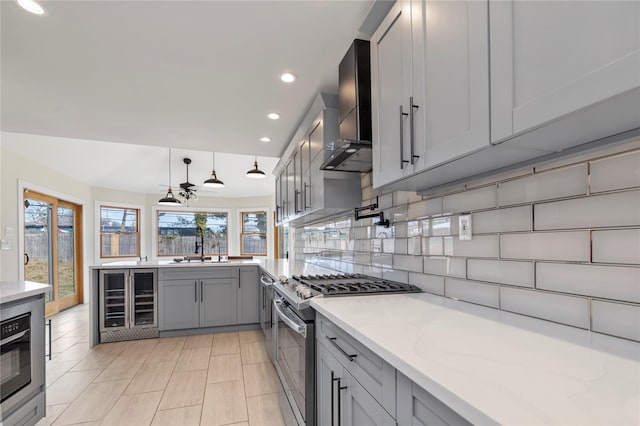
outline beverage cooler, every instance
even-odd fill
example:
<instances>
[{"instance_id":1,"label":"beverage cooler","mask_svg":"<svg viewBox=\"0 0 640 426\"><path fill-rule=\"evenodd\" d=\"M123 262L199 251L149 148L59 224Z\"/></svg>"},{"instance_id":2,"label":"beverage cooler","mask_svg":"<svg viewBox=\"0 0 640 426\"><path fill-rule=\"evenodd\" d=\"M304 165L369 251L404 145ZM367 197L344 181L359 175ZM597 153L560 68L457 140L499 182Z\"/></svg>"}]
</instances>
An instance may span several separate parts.
<instances>
[{"instance_id":1,"label":"beverage cooler","mask_svg":"<svg viewBox=\"0 0 640 426\"><path fill-rule=\"evenodd\" d=\"M99 277L100 305L100 342L106 342L159 337L157 311L157 269L120 269L118 270L101 270Z\"/></svg>"}]
</instances>

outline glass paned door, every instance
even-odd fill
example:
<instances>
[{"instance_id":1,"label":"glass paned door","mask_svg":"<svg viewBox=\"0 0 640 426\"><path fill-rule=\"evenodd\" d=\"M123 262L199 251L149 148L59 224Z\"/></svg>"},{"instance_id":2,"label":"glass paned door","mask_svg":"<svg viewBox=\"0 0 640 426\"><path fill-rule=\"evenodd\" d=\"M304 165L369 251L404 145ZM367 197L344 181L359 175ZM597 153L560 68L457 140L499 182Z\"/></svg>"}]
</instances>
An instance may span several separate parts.
<instances>
[{"instance_id":1,"label":"glass paned door","mask_svg":"<svg viewBox=\"0 0 640 426\"><path fill-rule=\"evenodd\" d=\"M57 254L58 300L76 293L75 279L74 254L74 227L75 229L74 211L72 208L57 206Z\"/></svg>"},{"instance_id":2,"label":"glass paned door","mask_svg":"<svg viewBox=\"0 0 640 426\"><path fill-rule=\"evenodd\" d=\"M46 299L45 314L50 315L69 307L82 302L82 276L80 272L82 266L81 233L81 206L29 190L24 191L24 274L25 280L38 282L51 285L51 290L45 295Z\"/></svg>"},{"instance_id":3,"label":"glass paned door","mask_svg":"<svg viewBox=\"0 0 640 426\"><path fill-rule=\"evenodd\" d=\"M51 234L52 226L52 219L53 203L48 201L32 198L25 198L24 203L25 207L24 228L24 272L25 280L46 284L53 284L53 251ZM53 286L50 291L45 294L45 302L48 303L54 299Z\"/></svg>"}]
</instances>

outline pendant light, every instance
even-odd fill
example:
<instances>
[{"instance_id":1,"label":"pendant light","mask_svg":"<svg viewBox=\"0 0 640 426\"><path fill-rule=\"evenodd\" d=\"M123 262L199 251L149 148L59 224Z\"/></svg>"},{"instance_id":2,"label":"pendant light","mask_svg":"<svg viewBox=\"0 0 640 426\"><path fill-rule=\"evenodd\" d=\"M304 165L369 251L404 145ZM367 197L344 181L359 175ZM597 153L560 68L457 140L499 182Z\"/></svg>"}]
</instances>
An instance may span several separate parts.
<instances>
[{"instance_id":1,"label":"pendant light","mask_svg":"<svg viewBox=\"0 0 640 426\"><path fill-rule=\"evenodd\" d=\"M176 206L180 206L181 202L176 198L174 196L171 186L171 148L169 148L169 188L167 193L165 197L160 199L157 203L161 205Z\"/></svg>"},{"instance_id":2,"label":"pendant light","mask_svg":"<svg viewBox=\"0 0 640 426\"><path fill-rule=\"evenodd\" d=\"M266 177L266 175L262 170L258 169L258 166L257 157L256 155L254 164L254 168L250 170L246 173L246 177L256 179L261 179Z\"/></svg>"},{"instance_id":3,"label":"pendant light","mask_svg":"<svg viewBox=\"0 0 640 426\"><path fill-rule=\"evenodd\" d=\"M224 182L218 179L215 170L215 152L213 152L212 155L212 170L211 177L203 182L203 185L207 187L216 188L220 188L224 187Z\"/></svg>"}]
</instances>

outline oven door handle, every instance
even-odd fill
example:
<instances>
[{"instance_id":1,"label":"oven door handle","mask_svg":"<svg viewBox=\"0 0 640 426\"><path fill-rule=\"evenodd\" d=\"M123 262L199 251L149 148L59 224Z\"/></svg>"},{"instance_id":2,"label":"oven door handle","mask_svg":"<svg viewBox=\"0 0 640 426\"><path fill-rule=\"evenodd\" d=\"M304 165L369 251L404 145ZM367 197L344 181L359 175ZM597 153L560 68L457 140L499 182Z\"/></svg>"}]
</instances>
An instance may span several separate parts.
<instances>
[{"instance_id":1,"label":"oven door handle","mask_svg":"<svg viewBox=\"0 0 640 426\"><path fill-rule=\"evenodd\" d=\"M273 281L267 281L266 277L263 274L260 278L261 283L265 286L271 286L273 283Z\"/></svg>"},{"instance_id":2,"label":"oven door handle","mask_svg":"<svg viewBox=\"0 0 640 426\"><path fill-rule=\"evenodd\" d=\"M30 330L26 330L22 332L7 338L0 341L0 346L10 343L16 340L20 339L26 335Z\"/></svg>"},{"instance_id":3,"label":"oven door handle","mask_svg":"<svg viewBox=\"0 0 640 426\"><path fill-rule=\"evenodd\" d=\"M278 299L273 299L273 306L279 318L289 327L299 334L306 338L307 333L307 329L306 324L297 318L293 318L283 310L283 302Z\"/></svg>"}]
</instances>

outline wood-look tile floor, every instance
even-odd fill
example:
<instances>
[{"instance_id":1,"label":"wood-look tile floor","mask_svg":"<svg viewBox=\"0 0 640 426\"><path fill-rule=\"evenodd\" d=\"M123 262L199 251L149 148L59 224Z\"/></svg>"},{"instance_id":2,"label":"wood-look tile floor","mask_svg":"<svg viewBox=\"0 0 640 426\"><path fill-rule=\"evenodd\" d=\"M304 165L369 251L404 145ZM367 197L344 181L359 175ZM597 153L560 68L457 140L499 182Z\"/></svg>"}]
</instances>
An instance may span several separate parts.
<instances>
[{"instance_id":1,"label":"wood-look tile floor","mask_svg":"<svg viewBox=\"0 0 640 426\"><path fill-rule=\"evenodd\" d=\"M46 385L47 416L39 422L37 426L90 425L128 425L133 426L156 425L184 426L195 425L218 425L277 426L285 424L278 402L279 381L274 368L267 356L263 336L260 330L230 333L164 338L102 344L90 349L88 343L88 305L80 305L52 317L52 360L46 360Z\"/></svg>"}]
</instances>

